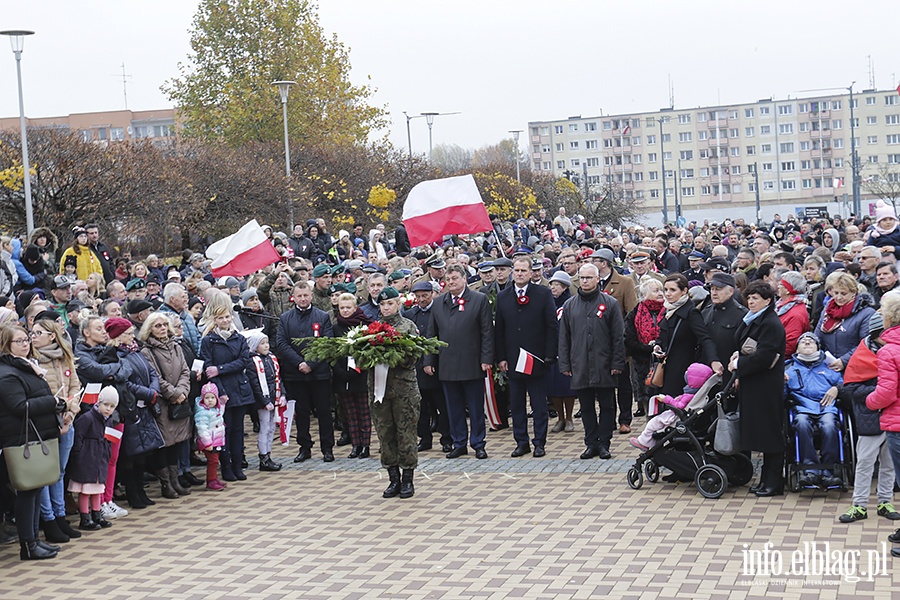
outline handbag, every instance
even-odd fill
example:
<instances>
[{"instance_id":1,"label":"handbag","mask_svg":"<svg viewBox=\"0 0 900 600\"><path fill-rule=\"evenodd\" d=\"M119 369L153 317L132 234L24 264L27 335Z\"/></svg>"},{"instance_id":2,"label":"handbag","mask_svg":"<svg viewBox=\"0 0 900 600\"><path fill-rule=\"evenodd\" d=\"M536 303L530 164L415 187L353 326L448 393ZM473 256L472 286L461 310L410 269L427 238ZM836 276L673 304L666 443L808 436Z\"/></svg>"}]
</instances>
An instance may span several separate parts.
<instances>
[{"instance_id":1,"label":"handbag","mask_svg":"<svg viewBox=\"0 0 900 600\"><path fill-rule=\"evenodd\" d=\"M741 452L740 433L740 415L739 411L729 413L725 411L721 404L717 405L718 415L713 446L717 453L727 456L731 456Z\"/></svg>"},{"instance_id":2,"label":"handbag","mask_svg":"<svg viewBox=\"0 0 900 600\"><path fill-rule=\"evenodd\" d=\"M25 443L22 445L6 447L3 451L12 487L17 491L27 491L42 488L58 481L60 476L60 465L58 439L43 440L29 415L29 405L26 401L25 420ZM37 441L29 441L29 429L33 430Z\"/></svg>"},{"instance_id":3,"label":"handbag","mask_svg":"<svg viewBox=\"0 0 900 600\"><path fill-rule=\"evenodd\" d=\"M179 404L171 403L168 404L168 416L170 420L183 420L192 416L192 408L190 403L186 401Z\"/></svg>"},{"instance_id":4,"label":"handbag","mask_svg":"<svg viewBox=\"0 0 900 600\"><path fill-rule=\"evenodd\" d=\"M663 386L664 380L664 368L667 356L682 320L679 320L674 329L667 348L665 356L660 361L653 364L644 383L649 387L654 387L659 388Z\"/></svg>"}]
</instances>

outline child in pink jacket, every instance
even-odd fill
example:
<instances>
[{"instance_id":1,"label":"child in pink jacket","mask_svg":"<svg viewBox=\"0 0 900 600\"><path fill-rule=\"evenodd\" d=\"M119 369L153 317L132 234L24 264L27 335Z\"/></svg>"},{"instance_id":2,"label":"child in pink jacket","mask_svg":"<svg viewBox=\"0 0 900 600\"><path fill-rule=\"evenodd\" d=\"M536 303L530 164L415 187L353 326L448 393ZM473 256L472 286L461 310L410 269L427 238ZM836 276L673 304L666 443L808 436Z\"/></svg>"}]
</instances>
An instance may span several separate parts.
<instances>
[{"instance_id":1,"label":"child in pink jacket","mask_svg":"<svg viewBox=\"0 0 900 600\"><path fill-rule=\"evenodd\" d=\"M205 455L207 459L207 471L206 475L207 489L217 491L225 490L226 484L218 480L217 471L219 460L219 451L225 446L224 404L221 400L217 386L211 382L202 386L200 396L196 401L196 410L194 416L197 432L197 446Z\"/></svg>"},{"instance_id":2,"label":"child in pink jacket","mask_svg":"<svg viewBox=\"0 0 900 600\"><path fill-rule=\"evenodd\" d=\"M690 402L696 393L713 374L712 370L709 366L699 363L693 363L688 368L685 375L686 384L682 394L677 397L665 396L661 394L657 396L657 401L683 410ZM629 441L631 445L645 451L659 442L652 437L654 433L661 431L675 423L678 417L672 410L667 410L650 419L645 427L644 431L637 437L631 437Z\"/></svg>"}]
</instances>

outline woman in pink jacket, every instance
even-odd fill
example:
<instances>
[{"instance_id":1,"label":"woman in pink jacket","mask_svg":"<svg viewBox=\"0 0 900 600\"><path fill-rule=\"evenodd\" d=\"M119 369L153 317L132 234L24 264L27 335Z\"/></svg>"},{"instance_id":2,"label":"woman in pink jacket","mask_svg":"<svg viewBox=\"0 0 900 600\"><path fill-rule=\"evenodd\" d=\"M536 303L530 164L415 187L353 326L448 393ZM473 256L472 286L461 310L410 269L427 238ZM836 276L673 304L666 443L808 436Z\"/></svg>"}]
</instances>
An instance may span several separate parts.
<instances>
[{"instance_id":1,"label":"woman in pink jacket","mask_svg":"<svg viewBox=\"0 0 900 600\"><path fill-rule=\"evenodd\" d=\"M885 330L882 335L885 345L878 353L878 377L876 389L866 399L866 406L872 410L881 410L880 423L881 429L885 432L888 445L893 461L896 475L900 478L900 289L888 292L882 297L880 311L883 317ZM900 529L887 537L892 543L900 544ZM896 547L891 550L892 556L900 557L900 548Z\"/></svg>"}]
</instances>

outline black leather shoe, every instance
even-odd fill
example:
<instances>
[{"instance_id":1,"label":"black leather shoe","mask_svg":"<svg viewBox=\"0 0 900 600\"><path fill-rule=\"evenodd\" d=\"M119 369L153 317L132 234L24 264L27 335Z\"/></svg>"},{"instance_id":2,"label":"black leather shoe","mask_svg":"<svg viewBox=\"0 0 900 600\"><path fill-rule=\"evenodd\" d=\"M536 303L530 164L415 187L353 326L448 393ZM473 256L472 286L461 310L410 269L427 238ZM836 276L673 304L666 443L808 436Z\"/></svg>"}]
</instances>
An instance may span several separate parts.
<instances>
[{"instance_id":1,"label":"black leather shoe","mask_svg":"<svg viewBox=\"0 0 900 600\"><path fill-rule=\"evenodd\" d=\"M311 458L311 451L306 449L301 448L297 455L293 460L294 463L300 463L305 461Z\"/></svg>"},{"instance_id":2,"label":"black leather shoe","mask_svg":"<svg viewBox=\"0 0 900 600\"><path fill-rule=\"evenodd\" d=\"M487 454L485 449L483 448L480 448L476 449L475 454L476 459L486 459L488 458L488 454Z\"/></svg>"},{"instance_id":3,"label":"black leather shoe","mask_svg":"<svg viewBox=\"0 0 900 600\"><path fill-rule=\"evenodd\" d=\"M37 538L36 543L37 545L46 550L52 552L59 552L61 548L59 545L51 544L41 540Z\"/></svg>"},{"instance_id":4,"label":"black leather shoe","mask_svg":"<svg viewBox=\"0 0 900 600\"><path fill-rule=\"evenodd\" d=\"M188 483L192 486L202 486L206 483L200 480L189 471L186 471L183 476Z\"/></svg>"},{"instance_id":5,"label":"black leather shoe","mask_svg":"<svg viewBox=\"0 0 900 600\"><path fill-rule=\"evenodd\" d=\"M206 466L207 462L205 458L199 456L195 453L191 453L189 461L191 466Z\"/></svg>"},{"instance_id":6,"label":"black leather shoe","mask_svg":"<svg viewBox=\"0 0 900 600\"><path fill-rule=\"evenodd\" d=\"M358 458L362 459L369 458L370 456L370 451L369 446L362 446L361 449L360 453Z\"/></svg>"},{"instance_id":7,"label":"black leather shoe","mask_svg":"<svg viewBox=\"0 0 900 600\"><path fill-rule=\"evenodd\" d=\"M543 446L535 446L534 450L533 451L533 457L537 458L542 457L544 457L546 454L545 450Z\"/></svg>"},{"instance_id":8,"label":"black leather shoe","mask_svg":"<svg viewBox=\"0 0 900 600\"><path fill-rule=\"evenodd\" d=\"M349 431L345 429L336 443L337 446L343 446L351 444L351 439Z\"/></svg>"},{"instance_id":9,"label":"black leather shoe","mask_svg":"<svg viewBox=\"0 0 900 600\"><path fill-rule=\"evenodd\" d=\"M446 458L451 458L449 459L457 458L464 455L468 455L467 447L462 446L460 447L454 448L449 452L447 453Z\"/></svg>"},{"instance_id":10,"label":"black leather shoe","mask_svg":"<svg viewBox=\"0 0 900 600\"><path fill-rule=\"evenodd\" d=\"M894 557L896 557L900 558L900 548L892 548L890 554Z\"/></svg>"},{"instance_id":11,"label":"black leather shoe","mask_svg":"<svg viewBox=\"0 0 900 600\"><path fill-rule=\"evenodd\" d=\"M442 444L441 449L442 447L442 452L447 453L448 453L453 450L452 444L448 443L449 444Z\"/></svg>"},{"instance_id":12,"label":"black leather shoe","mask_svg":"<svg viewBox=\"0 0 900 600\"><path fill-rule=\"evenodd\" d=\"M433 446L432 443L427 443L423 441L419 441L417 448L417 451L421 452L424 451L431 450Z\"/></svg>"},{"instance_id":13,"label":"black leather shoe","mask_svg":"<svg viewBox=\"0 0 900 600\"><path fill-rule=\"evenodd\" d=\"M646 411L642 408L640 408L634 411L633 416L635 417L642 417L646 416Z\"/></svg>"},{"instance_id":14,"label":"black leather shoe","mask_svg":"<svg viewBox=\"0 0 900 600\"><path fill-rule=\"evenodd\" d=\"M755 494L756 492L764 487L764 485L763 481L759 481L758 483L754 485L749 488L749 492Z\"/></svg>"},{"instance_id":15,"label":"black leather shoe","mask_svg":"<svg viewBox=\"0 0 900 600\"><path fill-rule=\"evenodd\" d=\"M359 455L361 451L361 447L359 446L354 446L351 451L351 452L348 456L348 458L358 458Z\"/></svg>"},{"instance_id":16,"label":"black leather shoe","mask_svg":"<svg viewBox=\"0 0 900 600\"><path fill-rule=\"evenodd\" d=\"M802 475L799 479L799 486L806 488L811 488L818 487L820 483L820 477L818 473L811 472L807 472Z\"/></svg>"},{"instance_id":17,"label":"black leather shoe","mask_svg":"<svg viewBox=\"0 0 900 600\"><path fill-rule=\"evenodd\" d=\"M767 497L778 496L783 495L783 487L779 486L780 487L765 486L756 491L755 494L758 497Z\"/></svg>"},{"instance_id":18,"label":"black leather shoe","mask_svg":"<svg viewBox=\"0 0 900 600\"><path fill-rule=\"evenodd\" d=\"M335 460L334 457L333 452L329 451L325 451L327 452L323 452L323 461L326 462L332 462Z\"/></svg>"},{"instance_id":19,"label":"black leather shoe","mask_svg":"<svg viewBox=\"0 0 900 600\"><path fill-rule=\"evenodd\" d=\"M611 454L609 450L605 448L600 448L597 453L597 456L601 459L605 459L603 460L609 459L611 458Z\"/></svg>"},{"instance_id":20,"label":"black leather shoe","mask_svg":"<svg viewBox=\"0 0 900 600\"><path fill-rule=\"evenodd\" d=\"M511 457L520 457L525 455L531 452L531 448L526 445L520 445L511 453Z\"/></svg>"},{"instance_id":21,"label":"black leather shoe","mask_svg":"<svg viewBox=\"0 0 900 600\"><path fill-rule=\"evenodd\" d=\"M595 448L588 447L580 456L581 459L590 459L599 456L599 450Z\"/></svg>"},{"instance_id":22,"label":"black leather shoe","mask_svg":"<svg viewBox=\"0 0 900 600\"><path fill-rule=\"evenodd\" d=\"M900 543L900 529L898 529L893 533L889 535L888 535L887 539L892 543Z\"/></svg>"}]
</instances>

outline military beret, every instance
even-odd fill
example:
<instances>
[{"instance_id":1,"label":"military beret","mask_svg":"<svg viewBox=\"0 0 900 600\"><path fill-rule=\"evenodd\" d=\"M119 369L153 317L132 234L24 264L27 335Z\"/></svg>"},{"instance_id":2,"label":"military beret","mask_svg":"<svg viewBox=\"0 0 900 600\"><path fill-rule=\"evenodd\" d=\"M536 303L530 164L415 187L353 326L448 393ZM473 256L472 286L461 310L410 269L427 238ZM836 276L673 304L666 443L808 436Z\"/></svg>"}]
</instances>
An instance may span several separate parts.
<instances>
[{"instance_id":1,"label":"military beret","mask_svg":"<svg viewBox=\"0 0 900 600\"><path fill-rule=\"evenodd\" d=\"M317 278L322 277L331 273L331 271L327 264L321 263L314 268L312 272L312 277Z\"/></svg>"},{"instance_id":2,"label":"military beret","mask_svg":"<svg viewBox=\"0 0 900 600\"><path fill-rule=\"evenodd\" d=\"M398 271L393 271L388 277L389 281L393 282L404 278L408 276L403 273L404 272Z\"/></svg>"},{"instance_id":3,"label":"military beret","mask_svg":"<svg viewBox=\"0 0 900 600\"><path fill-rule=\"evenodd\" d=\"M379 294L377 298L377 302L380 303L383 301L390 299L398 298L400 294L395 288L391 287L385 287Z\"/></svg>"},{"instance_id":4,"label":"military beret","mask_svg":"<svg viewBox=\"0 0 900 600\"><path fill-rule=\"evenodd\" d=\"M137 278L129 281L126 285L126 290L129 291L144 289L146 288L146 282L142 279L137 279Z\"/></svg>"}]
</instances>

